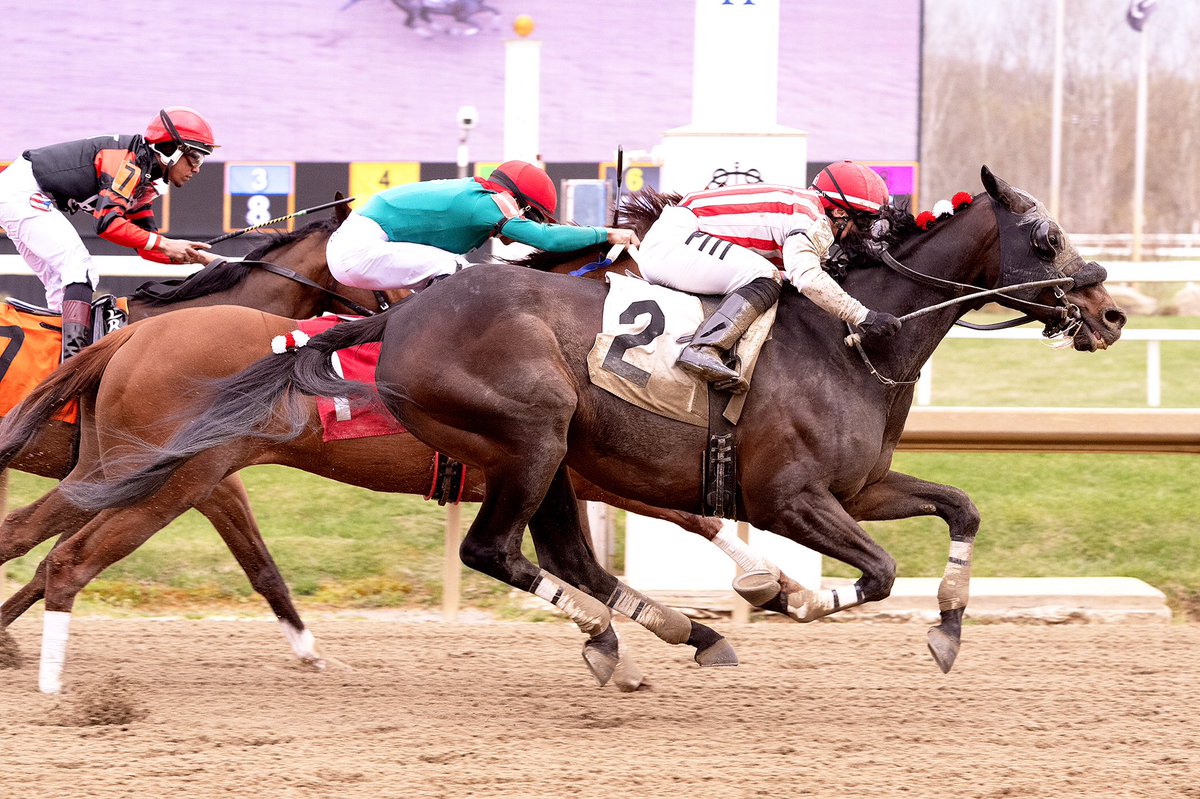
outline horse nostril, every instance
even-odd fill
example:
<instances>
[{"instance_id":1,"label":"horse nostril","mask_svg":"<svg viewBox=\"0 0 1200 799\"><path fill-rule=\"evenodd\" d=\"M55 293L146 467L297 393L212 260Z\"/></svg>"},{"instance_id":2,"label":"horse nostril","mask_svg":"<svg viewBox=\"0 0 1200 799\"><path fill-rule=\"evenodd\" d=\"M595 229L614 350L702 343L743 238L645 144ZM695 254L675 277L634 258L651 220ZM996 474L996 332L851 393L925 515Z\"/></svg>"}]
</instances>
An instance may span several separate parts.
<instances>
[{"instance_id":1,"label":"horse nostril","mask_svg":"<svg viewBox=\"0 0 1200 799\"><path fill-rule=\"evenodd\" d=\"M1119 329L1123 328L1127 321L1127 317L1124 312L1117 308L1113 308L1106 311L1103 318L1109 326Z\"/></svg>"}]
</instances>

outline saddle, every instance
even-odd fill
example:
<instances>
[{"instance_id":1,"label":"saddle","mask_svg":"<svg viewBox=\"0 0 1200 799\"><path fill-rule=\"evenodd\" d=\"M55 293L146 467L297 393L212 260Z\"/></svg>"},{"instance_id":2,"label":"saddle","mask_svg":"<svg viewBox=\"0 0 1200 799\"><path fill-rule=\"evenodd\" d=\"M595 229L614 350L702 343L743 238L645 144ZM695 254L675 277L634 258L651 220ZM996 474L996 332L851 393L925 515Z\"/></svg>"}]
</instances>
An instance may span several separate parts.
<instances>
[{"instance_id":1,"label":"saddle","mask_svg":"<svg viewBox=\"0 0 1200 799\"><path fill-rule=\"evenodd\" d=\"M61 314L48 308L9 297L0 306L0 338L3 348L0 352L0 415L6 415L46 377L58 367L61 357ZM96 340L126 324L128 318L126 300L103 295L92 302L93 339ZM55 415L54 419L73 424L79 419L76 402L71 402Z\"/></svg>"}]
</instances>

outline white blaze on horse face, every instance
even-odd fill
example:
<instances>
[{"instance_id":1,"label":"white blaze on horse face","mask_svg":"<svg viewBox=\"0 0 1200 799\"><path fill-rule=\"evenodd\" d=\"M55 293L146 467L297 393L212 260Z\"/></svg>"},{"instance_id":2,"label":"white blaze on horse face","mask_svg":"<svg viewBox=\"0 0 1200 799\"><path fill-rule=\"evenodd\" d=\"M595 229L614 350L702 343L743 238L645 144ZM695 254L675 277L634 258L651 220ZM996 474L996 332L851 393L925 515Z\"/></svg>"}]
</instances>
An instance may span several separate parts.
<instances>
[{"instance_id":1,"label":"white blaze on horse face","mask_svg":"<svg viewBox=\"0 0 1200 799\"><path fill-rule=\"evenodd\" d=\"M42 645L39 669L39 690L45 694L59 694L62 688L62 674L64 669L71 616L69 612L45 611L44 616Z\"/></svg>"}]
</instances>

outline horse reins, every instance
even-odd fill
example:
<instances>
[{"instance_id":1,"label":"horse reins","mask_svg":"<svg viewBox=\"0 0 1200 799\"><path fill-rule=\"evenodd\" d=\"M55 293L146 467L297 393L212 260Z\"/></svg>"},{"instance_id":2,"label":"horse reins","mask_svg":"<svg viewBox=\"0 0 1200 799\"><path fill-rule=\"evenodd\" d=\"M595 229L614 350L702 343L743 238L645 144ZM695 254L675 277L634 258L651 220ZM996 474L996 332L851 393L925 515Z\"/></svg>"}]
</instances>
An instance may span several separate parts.
<instances>
[{"instance_id":1,"label":"horse reins","mask_svg":"<svg viewBox=\"0 0 1200 799\"><path fill-rule=\"evenodd\" d=\"M238 262L244 265L260 269L323 292L355 313L365 316L371 316L377 313L335 292L288 268L264 261L243 261ZM383 292L376 290L373 294L379 306L379 313L387 310L390 306Z\"/></svg>"},{"instance_id":2,"label":"horse reins","mask_svg":"<svg viewBox=\"0 0 1200 799\"><path fill-rule=\"evenodd\" d=\"M1008 292L1025 289L1053 287L1056 299L1065 300L1066 293L1062 287L1083 288L1103 280L1102 274L1096 273L1084 275L1082 269L1076 277L1067 276L1037 281L1032 281L983 290L977 287L921 273L908 267L891 255L886 248L881 247L877 253L880 260L891 269L909 280L944 293L960 294L950 299L901 316L899 320L903 323L935 311L988 296L1007 296ZM883 376L873 365L861 344L861 333L855 332L847 325L851 332L845 339L846 345L854 347L872 375L886 386L914 385L919 379L899 381ZM1042 310L1057 314L1060 318L1058 324L1062 325L1071 319L1077 319L1081 316L1078 307L1069 302L1052 306L1008 296L1013 302L1031 310ZM1010 328L1035 319L1027 313L1015 319L989 325L963 325L974 329L995 330ZM1077 277L1086 277L1087 282L1077 281Z\"/></svg>"}]
</instances>

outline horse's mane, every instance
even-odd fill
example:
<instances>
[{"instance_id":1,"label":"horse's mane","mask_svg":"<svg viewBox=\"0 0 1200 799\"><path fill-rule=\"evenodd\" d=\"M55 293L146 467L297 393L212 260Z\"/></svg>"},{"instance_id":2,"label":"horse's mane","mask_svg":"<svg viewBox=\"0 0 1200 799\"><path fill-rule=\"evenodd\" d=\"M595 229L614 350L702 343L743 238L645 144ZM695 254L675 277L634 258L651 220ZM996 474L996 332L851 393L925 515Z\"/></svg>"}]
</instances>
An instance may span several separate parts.
<instances>
[{"instance_id":1,"label":"horse's mane","mask_svg":"<svg viewBox=\"0 0 1200 799\"><path fill-rule=\"evenodd\" d=\"M184 279L158 282L149 282L138 287L130 298L152 306L164 306L214 294L236 287L254 267L238 261L221 261L200 270ZM244 261L261 261L272 251L315 234L330 234L341 224L335 217L311 222L296 230L288 232L265 234L266 241L245 256Z\"/></svg>"},{"instance_id":2,"label":"horse's mane","mask_svg":"<svg viewBox=\"0 0 1200 799\"><path fill-rule=\"evenodd\" d=\"M873 227L874 235L866 236L857 233L846 238L840 245L847 256L846 264L850 268L860 268L880 265L878 252L881 244L888 250L898 249L904 244L924 232L917 224L909 209L908 200L902 200L894 205L886 205L880 210L879 220Z\"/></svg>"}]
</instances>

